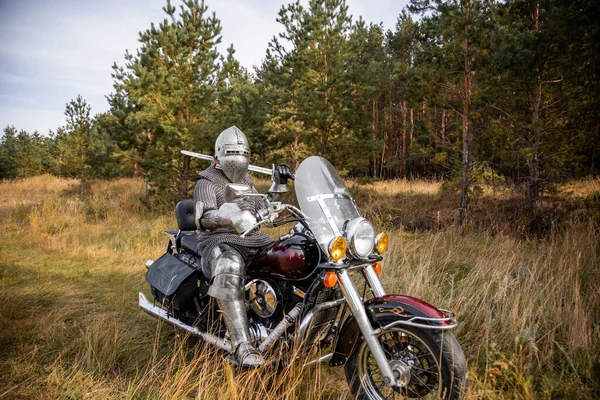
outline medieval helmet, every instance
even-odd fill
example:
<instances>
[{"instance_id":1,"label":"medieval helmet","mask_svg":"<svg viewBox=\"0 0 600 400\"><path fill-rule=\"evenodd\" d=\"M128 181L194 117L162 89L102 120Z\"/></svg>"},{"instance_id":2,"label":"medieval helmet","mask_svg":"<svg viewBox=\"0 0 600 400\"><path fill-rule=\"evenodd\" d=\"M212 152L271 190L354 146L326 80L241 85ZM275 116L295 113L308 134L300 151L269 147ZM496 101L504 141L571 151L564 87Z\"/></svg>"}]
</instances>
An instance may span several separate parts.
<instances>
[{"instance_id":1,"label":"medieval helmet","mask_svg":"<svg viewBox=\"0 0 600 400\"><path fill-rule=\"evenodd\" d=\"M244 133L234 125L221 132L216 140L215 145L215 159L217 159L223 171L229 180L234 183L240 183L246 175L248 170L250 151L249 143Z\"/></svg>"}]
</instances>

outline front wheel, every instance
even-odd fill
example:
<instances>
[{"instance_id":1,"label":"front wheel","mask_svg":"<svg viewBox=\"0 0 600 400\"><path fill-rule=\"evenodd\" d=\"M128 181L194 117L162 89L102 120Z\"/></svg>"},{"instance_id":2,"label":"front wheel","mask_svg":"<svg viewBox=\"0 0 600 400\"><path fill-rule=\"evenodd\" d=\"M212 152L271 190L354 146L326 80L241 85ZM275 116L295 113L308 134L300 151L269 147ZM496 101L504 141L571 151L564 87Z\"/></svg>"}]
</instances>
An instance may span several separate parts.
<instances>
[{"instance_id":1,"label":"front wheel","mask_svg":"<svg viewBox=\"0 0 600 400\"><path fill-rule=\"evenodd\" d=\"M454 336L449 332L417 329L410 327L396 327L378 334L378 339L382 346L397 381L402 383L403 387L393 387L385 386L384 379L368 346L364 340L358 345L345 366L346 379L355 398L372 400L413 398L422 399L461 399L466 392L467 381L466 376L466 361L463 351Z\"/></svg>"}]
</instances>

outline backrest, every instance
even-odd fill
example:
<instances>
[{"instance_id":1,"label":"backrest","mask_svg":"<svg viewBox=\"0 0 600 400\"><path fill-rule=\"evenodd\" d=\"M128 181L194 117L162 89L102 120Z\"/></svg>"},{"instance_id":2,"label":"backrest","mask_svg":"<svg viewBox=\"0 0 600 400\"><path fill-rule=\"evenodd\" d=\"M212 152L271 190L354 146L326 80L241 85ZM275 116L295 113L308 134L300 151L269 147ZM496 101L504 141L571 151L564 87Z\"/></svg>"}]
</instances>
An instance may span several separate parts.
<instances>
[{"instance_id":1,"label":"backrest","mask_svg":"<svg viewBox=\"0 0 600 400\"><path fill-rule=\"evenodd\" d=\"M178 202L175 208L175 212L179 230L184 231L192 231L197 229L196 212L196 203L190 199L186 199Z\"/></svg>"}]
</instances>

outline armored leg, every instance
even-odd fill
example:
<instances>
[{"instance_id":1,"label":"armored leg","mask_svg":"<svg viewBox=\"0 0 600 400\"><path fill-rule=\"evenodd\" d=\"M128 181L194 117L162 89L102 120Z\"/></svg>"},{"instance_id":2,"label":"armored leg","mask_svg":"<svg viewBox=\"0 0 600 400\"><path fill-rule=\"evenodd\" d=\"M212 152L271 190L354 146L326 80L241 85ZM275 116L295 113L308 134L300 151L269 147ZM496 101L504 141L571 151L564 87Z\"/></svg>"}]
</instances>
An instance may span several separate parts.
<instances>
[{"instance_id":1,"label":"armored leg","mask_svg":"<svg viewBox=\"0 0 600 400\"><path fill-rule=\"evenodd\" d=\"M221 244L214 248L210 255L210 263L213 279L207 294L216 298L230 336L232 348L240 365L248 367L255 367L264 363L264 359L250 342L249 328L244 301L244 280L245 264L242 256L232 247L225 244Z\"/></svg>"}]
</instances>

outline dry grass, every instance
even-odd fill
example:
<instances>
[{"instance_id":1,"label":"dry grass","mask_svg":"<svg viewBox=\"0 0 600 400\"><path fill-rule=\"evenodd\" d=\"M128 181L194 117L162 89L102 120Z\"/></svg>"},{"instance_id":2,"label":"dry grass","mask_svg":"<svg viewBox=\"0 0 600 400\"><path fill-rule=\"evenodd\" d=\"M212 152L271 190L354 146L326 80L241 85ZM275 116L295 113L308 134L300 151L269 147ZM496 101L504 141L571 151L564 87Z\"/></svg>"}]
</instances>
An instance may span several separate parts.
<instances>
[{"instance_id":1,"label":"dry grass","mask_svg":"<svg viewBox=\"0 0 600 400\"><path fill-rule=\"evenodd\" d=\"M587 178L589 179L574 180L562 185L557 188L557 192L562 196L574 197L579 198L588 198L594 195L598 195L600 192L600 178Z\"/></svg>"},{"instance_id":2,"label":"dry grass","mask_svg":"<svg viewBox=\"0 0 600 400\"><path fill-rule=\"evenodd\" d=\"M200 344L194 346L137 309L137 291L146 290L144 261L161 255L165 245L162 230L174 227L174 216L151 213L141 205L142 182L131 180L93 183L89 199L78 201L77 182L45 176L21 181L0 183L0 398L156 398L291 399L346 398L348 394L342 370L323 367L302 368L300 361L278 372L269 367L244 373L231 368L221 355ZM578 216L542 238L523 240L520 235L490 234L486 229L462 233L441 223L435 226L435 214L453 213L452 194L445 194L438 183L416 182L377 183L371 186L353 185L357 200L376 221L393 227L399 219L410 220L427 228L433 214L435 230L409 233L395 228L383 275L388 291L413 295L455 311L463 323L455 332L470 362L470 398L593 398L600 395L600 324L599 262L600 231L592 213L581 211L598 192L598 181L591 180L564 189L566 198L576 197L582 206L569 214ZM485 194L475 204L496 201L492 195Z\"/></svg>"},{"instance_id":3,"label":"dry grass","mask_svg":"<svg viewBox=\"0 0 600 400\"><path fill-rule=\"evenodd\" d=\"M469 211L467 215L467 230L494 234L507 234L527 240L569 230L574 220L581 221L593 220L600 223L600 178L592 178L584 180L574 181L556 187L552 194L546 195L538 201L535 216L531 211L530 204L526 198L511 188L506 186L476 185L469 197ZM348 185L362 211L372 220L383 226L415 232L445 229L457 225L459 210L459 193L452 186L433 181L418 181L394 180L361 185L351 180Z\"/></svg>"},{"instance_id":4,"label":"dry grass","mask_svg":"<svg viewBox=\"0 0 600 400\"><path fill-rule=\"evenodd\" d=\"M366 186L369 190L373 190L378 193L384 195L395 195L400 193L413 194L423 194L432 195L439 194L442 189L442 183L438 181L412 180L400 179L394 179L396 180L378 181Z\"/></svg>"}]
</instances>

